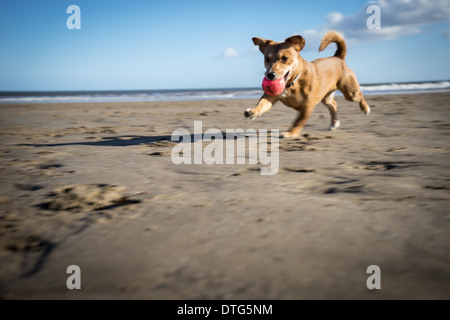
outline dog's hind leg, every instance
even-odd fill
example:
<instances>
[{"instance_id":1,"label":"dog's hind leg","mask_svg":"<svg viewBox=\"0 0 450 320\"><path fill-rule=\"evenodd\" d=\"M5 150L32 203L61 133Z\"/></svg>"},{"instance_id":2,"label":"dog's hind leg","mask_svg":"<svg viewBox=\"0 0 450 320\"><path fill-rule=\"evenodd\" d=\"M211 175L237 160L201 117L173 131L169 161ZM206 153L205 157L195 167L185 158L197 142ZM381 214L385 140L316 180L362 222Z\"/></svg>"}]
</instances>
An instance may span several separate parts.
<instances>
[{"instance_id":1,"label":"dog's hind leg","mask_svg":"<svg viewBox=\"0 0 450 320\"><path fill-rule=\"evenodd\" d=\"M371 110L369 106L365 100L363 95L361 91L359 90L355 92L346 92L342 91L343 94L346 99L347 100L357 102L359 103L360 109L363 112L368 116Z\"/></svg>"},{"instance_id":2,"label":"dog's hind leg","mask_svg":"<svg viewBox=\"0 0 450 320\"><path fill-rule=\"evenodd\" d=\"M360 87L355 75L349 70L348 75L340 80L338 84L338 88L343 94L346 100L358 102L361 110L363 112L368 116L371 110L369 106L365 100L363 95L360 89Z\"/></svg>"},{"instance_id":3,"label":"dog's hind leg","mask_svg":"<svg viewBox=\"0 0 450 320\"><path fill-rule=\"evenodd\" d=\"M340 122L337 117L337 104L334 98L334 92L332 92L325 96L325 97L322 101L322 102L328 109L330 113L331 117L331 121L330 130L335 130L339 128L340 126Z\"/></svg>"}]
</instances>

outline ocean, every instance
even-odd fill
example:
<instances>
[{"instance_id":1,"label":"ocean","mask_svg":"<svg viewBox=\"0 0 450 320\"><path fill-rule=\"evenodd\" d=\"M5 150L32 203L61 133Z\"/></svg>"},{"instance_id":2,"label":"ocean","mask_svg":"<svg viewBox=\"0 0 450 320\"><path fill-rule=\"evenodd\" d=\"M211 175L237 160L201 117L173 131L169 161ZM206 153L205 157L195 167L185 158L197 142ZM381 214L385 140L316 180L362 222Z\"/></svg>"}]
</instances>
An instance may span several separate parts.
<instances>
[{"instance_id":1,"label":"ocean","mask_svg":"<svg viewBox=\"0 0 450 320\"><path fill-rule=\"evenodd\" d=\"M0 92L0 103L81 103L104 102L135 102L158 101L185 101L208 100L249 99L258 99L262 93L262 88L237 88L235 89L204 89L182 90L147 90L125 91L78 91L56 92ZM365 95L395 94L407 94L450 91L450 80L445 81L416 82L402 83L394 83L372 84L361 85L361 89ZM336 95L341 95L338 90Z\"/></svg>"}]
</instances>

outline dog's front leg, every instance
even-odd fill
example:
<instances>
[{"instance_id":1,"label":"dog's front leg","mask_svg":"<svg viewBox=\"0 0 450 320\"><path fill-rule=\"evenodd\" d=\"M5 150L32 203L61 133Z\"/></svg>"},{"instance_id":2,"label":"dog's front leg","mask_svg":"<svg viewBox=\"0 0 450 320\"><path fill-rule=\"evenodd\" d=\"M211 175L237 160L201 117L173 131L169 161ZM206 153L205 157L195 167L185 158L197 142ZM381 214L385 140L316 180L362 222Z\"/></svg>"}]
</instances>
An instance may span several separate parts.
<instances>
[{"instance_id":1,"label":"dog's front leg","mask_svg":"<svg viewBox=\"0 0 450 320\"><path fill-rule=\"evenodd\" d=\"M310 107L305 107L300 110L299 113L297 117L292 124L290 130L287 132L283 132L280 136L286 138L293 137L297 137L299 136L302 129L306 123L312 113L314 106Z\"/></svg>"},{"instance_id":2,"label":"dog's front leg","mask_svg":"<svg viewBox=\"0 0 450 320\"><path fill-rule=\"evenodd\" d=\"M245 117L252 119L258 117L264 113L270 110L273 104L278 100L277 96L273 96L266 94L264 94L259 101L255 108L250 108L246 109L244 113Z\"/></svg>"}]
</instances>

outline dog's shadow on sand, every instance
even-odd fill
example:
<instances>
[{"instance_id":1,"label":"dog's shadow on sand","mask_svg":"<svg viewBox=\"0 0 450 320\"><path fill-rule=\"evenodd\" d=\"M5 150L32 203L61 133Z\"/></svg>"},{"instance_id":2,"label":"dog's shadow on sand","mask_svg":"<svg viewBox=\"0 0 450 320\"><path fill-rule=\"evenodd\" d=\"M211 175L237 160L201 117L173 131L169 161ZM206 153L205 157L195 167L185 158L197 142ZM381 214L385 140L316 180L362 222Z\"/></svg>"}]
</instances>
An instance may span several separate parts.
<instances>
[{"instance_id":1,"label":"dog's shadow on sand","mask_svg":"<svg viewBox=\"0 0 450 320\"><path fill-rule=\"evenodd\" d=\"M154 143L161 142L171 142L176 143L181 142L194 142L203 139L207 137L212 138L210 137L214 135L204 134L191 134L182 137L184 138L174 139L172 141L172 136L168 135L147 136L131 135L118 136L108 137L103 137L101 141L97 141L67 142L58 143L40 144L35 144L29 143L15 145L18 146L48 147L69 146L79 145L94 146L123 147L141 145L150 145ZM223 139L226 139L226 132L220 132L219 137L221 134ZM240 138L242 134L238 134L232 137L235 139Z\"/></svg>"},{"instance_id":2,"label":"dog's shadow on sand","mask_svg":"<svg viewBox=\"0 0 450 320\"><path fill-rule=\"evenodd\" d=\"M145 145L163 141L171 141L171 136L166 135L150 136L128 135L123 136L103 137L101 141L93 141L71 142L54 143L44 144L33 144L29 143L25 144L18 144L18 146L48 147L69 146L79 145L94 146L122 147L140 145L144 144Z\"/></svg>"}]
</instances>

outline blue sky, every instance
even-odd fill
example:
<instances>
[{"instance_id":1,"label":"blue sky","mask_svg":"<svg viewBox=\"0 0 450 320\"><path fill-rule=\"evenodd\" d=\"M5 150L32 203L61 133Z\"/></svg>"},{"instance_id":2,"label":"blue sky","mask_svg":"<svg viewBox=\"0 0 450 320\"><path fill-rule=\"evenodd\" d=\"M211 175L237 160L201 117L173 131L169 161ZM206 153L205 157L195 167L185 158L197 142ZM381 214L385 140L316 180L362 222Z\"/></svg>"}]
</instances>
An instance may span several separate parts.
<instances>
[{"instance_id":1,"label":"blue sky","mask_svg":"<svg viewBox=\"0 0 450 320\"><path fill-rule=\"evenodd\" d=\"M444 0L320 1L243 1L188 1L62 0L46 1L0 0L0 91L118 90L217 88L259 87L263 76L263 57L250 40L254 36L280 41L294 34L303 34L307 44L301 55L308 61L334 54L335 45L320 54L317 50L320 39L327 30L334 29L344 33L348 43L347 63L355 72L361 83L372 83L441 80L450 79L450 1ZM369 30L366 26L366 8L371 4L379 5L381 12L381 30ZM77 4L81 10L81 30L69 30L66 25L68 5Z\"/></svg>"}]
</instances>

